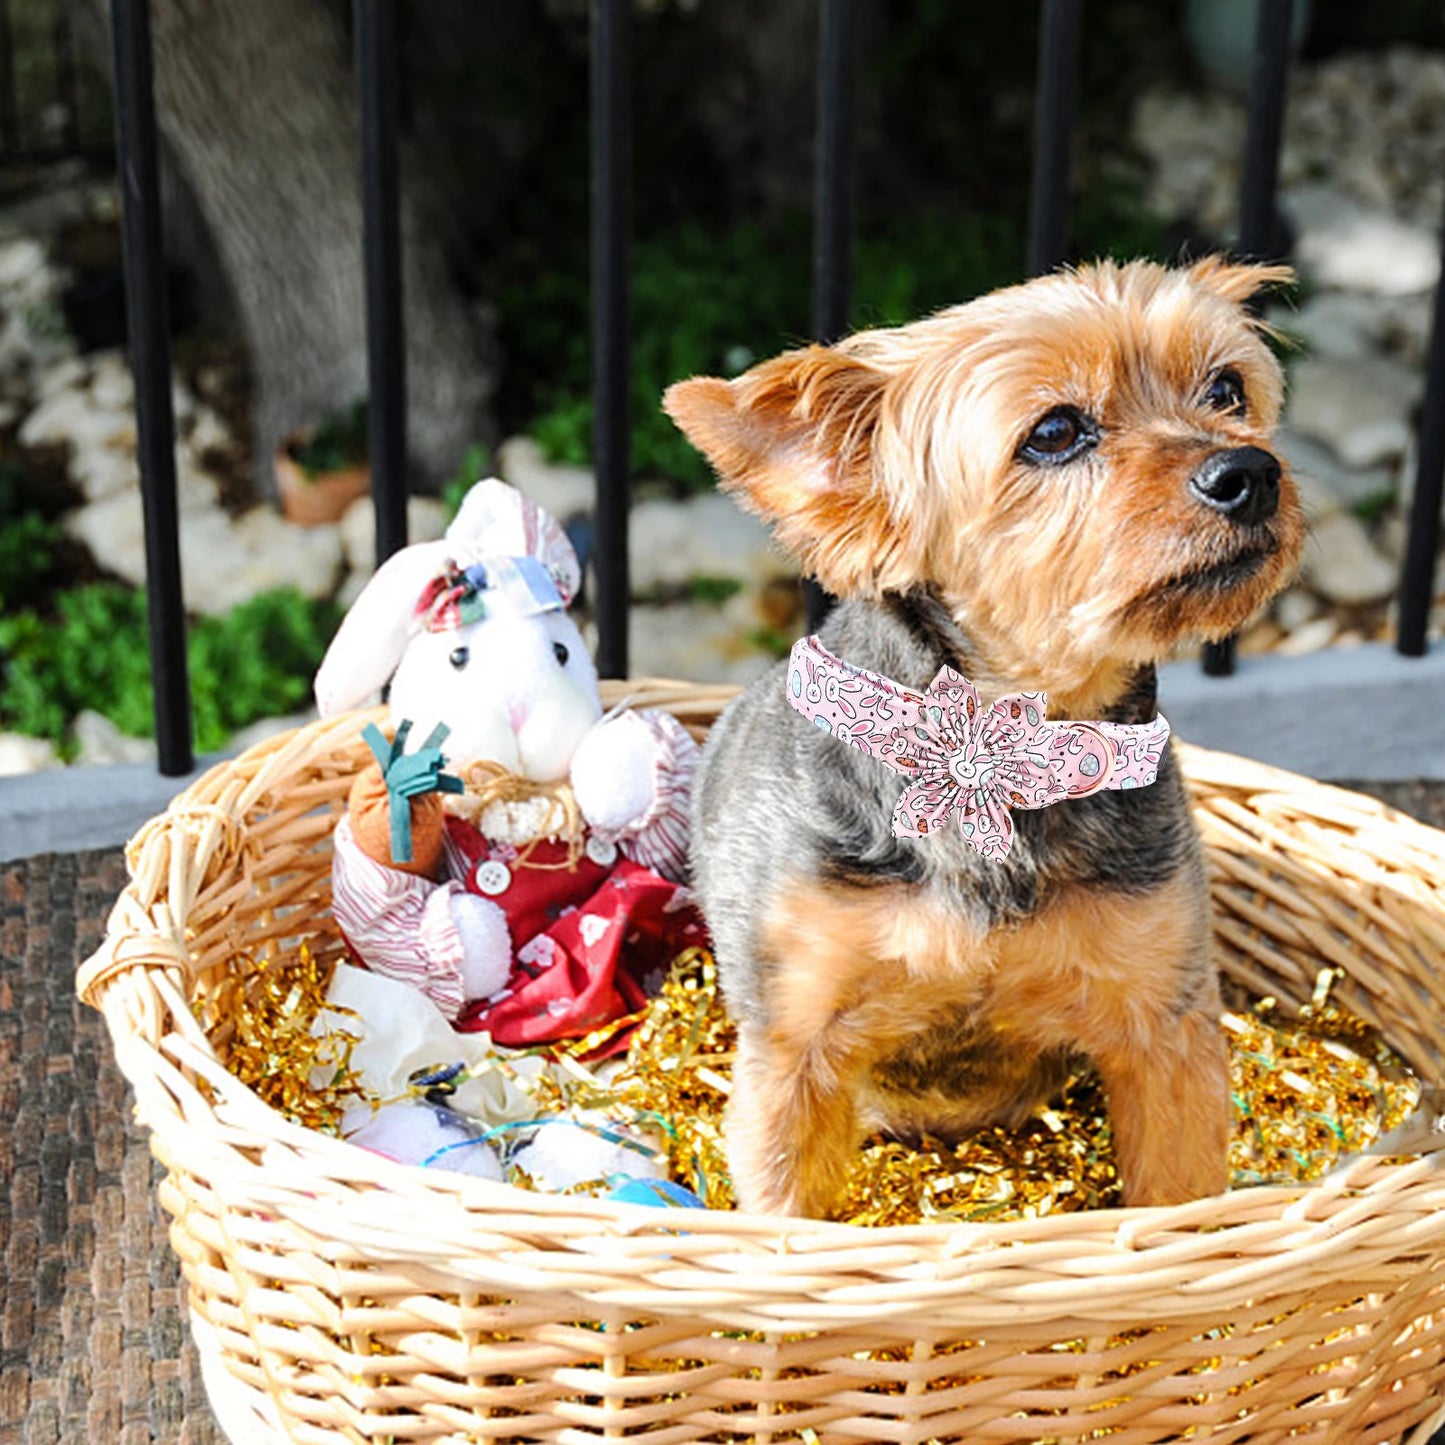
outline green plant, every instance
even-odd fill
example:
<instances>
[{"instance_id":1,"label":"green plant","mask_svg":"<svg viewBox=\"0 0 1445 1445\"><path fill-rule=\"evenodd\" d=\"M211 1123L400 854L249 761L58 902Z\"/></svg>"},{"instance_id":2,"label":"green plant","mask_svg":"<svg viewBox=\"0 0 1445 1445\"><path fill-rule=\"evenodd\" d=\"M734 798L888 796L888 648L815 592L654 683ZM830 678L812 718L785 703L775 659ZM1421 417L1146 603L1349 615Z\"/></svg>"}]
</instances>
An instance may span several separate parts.
<instances>
[{"instance_id":1,"label":"green plant","mask_svg":"<svg viewBox=\"0 0 1445 1445\"><path fill-rule=\"evenodd\" d=\"M366 401L359 401L346 411L328 415L314 428L291 444L290 455L305 476L311 479L364 464L369 455L368 411Z\"/></svg>"},{"instance_id":2,"label":"green plant","mask_svg":"<svg viewBox=\"0 0 1445 1445\"><path fill-rule=\"evenodd\" d=\"M659 407L662 393L672 381L694 374L732 375L759 359L807 341L810 287L809 226L800 216L772 225L746 223L725 231L689 224L638 242L633 266L632 449L634 469L643 475L669 477L697 490L712 485L711 471ZM1022 226L1012 217L937 211L897 218L860 239L855 249L854 326L896 325L1018 279L1024 250ZM535 392L539 408L528 428L549 459L584 464L590 457L593 418L586 276L581 274L553 274L544 286L506 292L501 300L514 367L552 381ZM1077 254L1164 255L1164 230L1127 186L1110 184L1092 192L1076 217Z\"/></svg>"},{"instance_id":3,"label":"green plant","mask_svg":"<svg viewBox=\"0 0 1445 1445\"><path fill-rule=\"evenodd\" d=\"M0 609L13 608L52 568L64 532L58 523L24 504L20 499L21 477L13 468L0 469Z\"/></svg>"},{"instance_id":4,"label":"green plant","mask_svg":"<svg viewBox=\"0 0 1445 1445\"><path fill-rule=\"evenodd\" d=\"M688 597L695 602L716 605L721 605L743 590L743 582L733 577L700 575L689 579L687 585Z\"/></svg>"},{"instance_id":5,"label":"green plant","mask_svg":"<svg viewBox=\"0 0 1445 1445\"><path fill-rule=\"evenodd\" d=\"M74 752L69 730L78 713L89 708L106 715L123 733L148 737L154 728L144 593L113 583L94 583L60 594L53 620L25 610L0 619L0 726L53 740L65 756ZM202 752L220 747L234 730L258 719L296 710L310 693L311 678L340 617L333 605L306 600L292 588L262 594L220 618L201 618L189 629L188 654L196 744Z\"/></svg>"},{"instance_id":6,"label":"green plant","mask_svg":"<svg viewBox=\"0 0 1445 1445\"><path fill-rule=\"evenodd\" d=\"M1351 510L1365 525L1374 525L1397 504L1398 496L1396 486L1390 485L1381 488L1357 499L1351 506Z\"/></svg>"}]
</instances>

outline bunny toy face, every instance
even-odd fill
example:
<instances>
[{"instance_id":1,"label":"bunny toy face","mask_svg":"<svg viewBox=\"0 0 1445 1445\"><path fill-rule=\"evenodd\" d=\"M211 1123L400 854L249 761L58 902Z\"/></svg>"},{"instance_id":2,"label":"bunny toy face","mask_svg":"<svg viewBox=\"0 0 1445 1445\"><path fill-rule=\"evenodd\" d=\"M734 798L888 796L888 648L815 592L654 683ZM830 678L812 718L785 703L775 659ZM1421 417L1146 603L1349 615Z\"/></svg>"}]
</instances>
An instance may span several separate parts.
<instances>
[{"instance_id":1,"label":"bunny toy face","mask_svg":"<svg viewBox=\"0 0 1445 1445\"><path fill-rule=\"evenodd\" d=\"M412 719L415 738L425 738L438 721L451 729L442 749L456 769L479 760L491 761L540 783L564 778L579 743L600 717L596 672L578 629L563 612L535 616L493 618L441 632L424 632L413 639L393 678L390 700L392 723Z\"/></svg>"},{"instance_id":2,"label":"bunny toy face","mask_svg":"<svg viewBox=\"0 0 1445 1445\"><path fill-rule=\"evenodd\" d=\"M564 778L579 744L601 715L595 668L579 630L564 611L581 582L576 556L562 529L545 511L499 480L486 480L472 488L443 540L405 547L384 563L352 604L316 676L316 696L323 717L357 706L390 678L392 723L410 719L418 743L440 722L450 730L441 748L451 767L489 760L540 783Z\"/></svg>"}]
</instances>

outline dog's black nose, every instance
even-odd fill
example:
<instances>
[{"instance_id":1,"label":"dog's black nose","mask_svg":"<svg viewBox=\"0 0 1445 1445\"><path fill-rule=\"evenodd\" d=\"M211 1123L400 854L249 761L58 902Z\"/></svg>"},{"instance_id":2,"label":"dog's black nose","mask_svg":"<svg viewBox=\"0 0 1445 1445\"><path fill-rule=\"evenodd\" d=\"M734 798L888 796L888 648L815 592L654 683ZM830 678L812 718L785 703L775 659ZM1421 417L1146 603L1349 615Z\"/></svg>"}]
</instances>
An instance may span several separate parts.
<instances>
[{"instance_id":1,"label":"dog's black nose","mask_svg":"<svg viewBox=\"0 0 1445 1445\"><path fill-rule=\"evenodd\" d=\"M1269 519L1277 511L1281 465L1273 455L1258 447L1247 446L1222 451L1209 457L1190 480L1189 489L1202 502L1242 525L1254 525Z\"/></svg>"}]
</instances>

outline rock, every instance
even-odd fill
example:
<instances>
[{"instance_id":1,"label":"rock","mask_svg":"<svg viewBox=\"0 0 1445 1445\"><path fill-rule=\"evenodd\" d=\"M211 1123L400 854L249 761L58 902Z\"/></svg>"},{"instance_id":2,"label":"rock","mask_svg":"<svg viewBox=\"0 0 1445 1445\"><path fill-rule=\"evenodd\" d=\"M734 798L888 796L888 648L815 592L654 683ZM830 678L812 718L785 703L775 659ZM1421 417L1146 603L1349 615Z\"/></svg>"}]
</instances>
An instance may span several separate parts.
<instances>
[{"instance_id":1,"label":"rock","mask_svg":"<svg viewBox=\"0 0 1445 1445\"><path fill-rule=\"evenodd\" d=\"M56 751L54 744L47 739L32 737L16 733L0 733L0 777L21 775L61 767L62 762Z\"/></svg>"},{"instance_id":2,"label":"rock","mask_svg":"<svg viewBox=\"0 0 1445 1445\"><path fill-rule=\"evenodd\" d=\"M1146 196L1150 209L1169 218L1191 217L1208 231L1218 235L1235 226L1237 214L1239 157L1244 153L1245 109L1234 98L1215 93L1191 94L1154 90L1146 92L1136 105L1132 120L1132 141L1153 163Z\"/></svg>"},{"instance_id":3,"label":"rock","mask_svg":"<svg viewBox=\"0 0 1445 1445\"><path fill-rule=\"evenodd\" d=\"M129 737L121 732L111 720L98 712L88 710L79 714L73 726L73 734L77 747L76 764L82 766L102 766L118 764L155 763L156 746L153 740Z\"/></svg>"},{"instance_id":4,"label":"rock","mask_svg":"<svg viewBox=\"0 0 1445 1445\"><path fill-rule=\"evenodd\" d=\"M1286 634L1280 626L1266 620L1247 629L1239 639L1236 650L1240 656L1261 656L1275 651Z\"/></svg>"},{"instance_id":5,"label":"rock","mask_svg":"<svg viewBox=\"0 0 1445 1445\"><path fill-rule=\"evenodd\" d=\"M52 363L41 372L37 382L37 392L41 399L46 399L65 391L83 389L88 372L86 364L79 356L69 356Z\"/></svg>"},{"instance_id":6,"label":"rock","mask_svg":"<svg viewBox=\"0 0 1445 1445\"><path fill-rule=\"evenodd\" d=\"M133 375L123 352L113 350L97 353L92 359L93 368L89 390L93 402L103 409L115 412L130 412L134 406L134 386Z\"/></svg>"},{"instance_id":7,"label":"rock","mask_svg":"<svg viewBox=\"0 0 1445 1445\"><path fill-rule=\"evenodd\" d=\"M71 456L68 469L71 479L78 484L88 501L96 502L122 492L138 491L139 485L139 471L133 448L115 448L102 445L89 447Z\"/></svg>"},{"instance_id":8,"label":"rock","mask_svg":"<svg viewBox=\"0 0 1445 1445\"><path fill-rule=\"evenodd\" d=\"M184 505L180 509L180 548L185 605L191 611L218 616L262 591L291 584L311 599L331 594L341 562L342 550L338 527L294 528L269 508L259 507L234 520L214 506ZM139 494L124 491L67 515L64 521L67 534L84 543L101 566L136 586L144 585L146 572L143 517Z\"/></svg>"},{"instance_id":9,"label":"rock","mask_svg":"<svg viewBox=\"0 0 1445 1445\"><path fill-rule=\"evenodd\" d=\"M279 717L262 719L238 731L228 740L225 751L230 754L238 754L256 745L314 721L318 713L313 708L306 711Z\"/></svg>"},{"instance_id":10,"label":"rock","mask_svg":"<svg viewBox=\"0 0 1445 1445\"><path fill-rule=\"evenodd\" d=\"M643 502L633 508L630 523L631 580L634 596L645 597L670 588L684 588L696 579L725 579L756 587L795 573L797 569L774 547L767 527L720 493L705 493L685 501L658 500Z\"/></svg>"},{"instance_id":11,"label":"rock","mask_svg":"<svg viewBox=\"0 0 1445 1445\"><path fill-rule=\"evenodd\" d=\"M1379 551L1398 568L1402 564L1409 530L1408 518L1402 509L1397 508L1390 511L1381 521L1375 532L1374 541ZM1441 569L1441 575L1445 577L1445 569Z\"/></svg>"},{"instance_id":12,"label":"rock","mask_svg":"<svg viewBox=\"0 0 1445 1445\"><path fill-rule=\"evenodd\" d=\"M1415 371L1382 357L1350 364L1328 359L1306 360L1298 363L1292 371L1288 418L1290 427L1327 445L1346 467L1364 469L1398 458L1409 447L1411 432L1406 417L1421 395L1423 380Z\"/></svg>"},{"instance_id":13,"label":"rock","mask_svg":"<svg viewBox=\"0 0 1445 1445\"><path fill-rule=\"evenodd\" d=\"M682 679L697 682L747 683L764 674L776 661L772 653L759 646L756 626L730 608L698 603L675 603L661 606L634 606L630 613L630 671L634 676Z\"/></svg>"},{"instance_id":14,"label":"rock","mask_svg":"<svg viewBox=\"0 0 1445 1445\"><path fill-rule=\"evenodd\" d=\"M1306 545L1301 571L1304 578L1313 589L1328 601L1353 605L1381 601L1392 595L1397 585L1396 569L1374 548L1362 524L1350 512L1338 511L1322 518L1313 527Z\"/></svg>"},{"instance_id":15,"label":"rock","mask_svg":"<svg viewBox=\"0 0 1445 1445\"><path fill-rule=\"evenodd\" d=\"M261 592L290 585L309 598L322 598L332 593L343 557L338 526L295 527L267 506L259 506L233 520L218 510L199 511L181 518L181 556L187 608L210 615L220 615Z\"/></svg>"},{"instance_id":16,"label":"rock","mask_svg":"<svg viewBox=\"0 0 1445 1445\"><path fill-rule=\"evenodd\" d=\"M497 462L499 475L562 522L594 508L596 495L595 475L590 468L546 461L537 443L531 437L517 436L504 441L499 449Z\"/></svg>"},{"instance_id":17,"label":"rock","mask_svg":"<svg viewBox=\"0 0 1445 1445\"><path fill-rule=\"evenodd\" d=\"M1322 285L1380 296L1404 296L1431 291L1440 277L1440 255L1438 239L1428 230L1401 220L1385 211L1366 209L1334 186L1308 185L1296 187L1282 197L1282 205L1297 227L1296 255L1303 271Z\"/></svg>"},{"instance_id":18,"label":"rock","mask_svg":"<svg viewBox=\"0 0 1445 1445\"><path fill-rule=\"evenodd\" d=\"M1294 632L1319 615L1320 607L1318 600L1305 590L1293 588L1280 595L1274 606L1275 619L1285 632Z\"/></svg>"},{"instance_id":19,"label":"rock","mask_svg":"<svg viewBox=\"0 0 1445 1445\"><path fill-rule=\"evenodd\" d=\"M24 445L67 444L76 452L92 447L118 446L134 451L136 434L134 416L129 410L109 411L97 407L86 391L75 387L51 392L27 418L20 430L19 437Z\"/></svg>"},{"instance_id":20,"label":"rock","mask_svg":"<svg viewBox=\"0 0 1445 1445\"><path fill-rule=\"evenodd\" d=\"M187 445L194 456L201 459L207 452L228 451L236 445L236 440L219 413L213 407L202 405L197 408L193 422L186 438Z\"/></svg>"},{"instance_id":21,"label":"rock","mask_svg":"<svg viewBox=\"0 0 1445 1445\"><path fill-rule=\"evenodd\" d=\"M0 297L8 307L22 306L27 302L47 293L54 287L53 275L44 246L36 238L25 236L0 242Z\"/></svg>"},{"instance_id":22,"label":"rock","mask_svg":"<svg viewBox=\"0 0 1445 1445\"><path fill-rule=\"evenodd\" d=\"M1312 620L1281 640L1275 649L1276 656L1298 656L1317 651L1329 645L1337 633L1338 626L1333 618L1326 616Z\"/></svg>"},{"instance_id":23,"label":"rock","mask_svg":"<svg viewBox=\"0 0 1445 1445\"><path fill-rule=\"evenodd\" d=\"M122 445L90 447L72 455L69 465L69 475L81 488L90 504L112 503L117 507L140 507L140 475L133 449ZM181 513L214 507L218 504L219 482L209 471L195 462L183 444L178 444L175 453L177 504ZM73 534L82 540L99 525L108 525L112 513L106 512L106 523L98 524L93 520L77 520Z\"/></svg>"},{"instance_id":24,"label":"rock","mask_svg":"<svg viewBox=\"0 0 1445 1445\"><path fill-rule=\"evenodd\" d=\"M357 600L372 575L371 571L353 570L347 572L333 599L338 607L344 611L349 610ZM595 638L590 647L595 653Z\"/></svg>"},{"instance_id":25,"label":"rock","mask_svg":"<svg viewBox=\"0 0 1445 1445\"><path fill-rule=\"evenodd\" d=\"M1377 299L1347 292L1326 291L1312 297L1296 311L1283 306L1271 307L1268 319L1289 335L1298 337L1310 356L1352 361L1371 355L1382 333L1384 322L1381 304Z\"/></svg>"},{"instance_id":26,"label":"rock","mask_svg":"<svg viewBox=\"0 0 1445 1445\"><path fill-rule=\"evenodd\" d=\"M354 571L368 575L375 569L375 504L369 495L358 499L349 507L339 523L339 533L347 564ZM414 496L407 499L407 523L409 543L417 543L439 539L444 534L447 523L446 508L435 498Z\"/></svg>"},{"instance_id":27,"label":"rock","mask_svg":"<svg viewBox=\"0 0 1445 1445\"><path fill-rule=\"evenodd\" d=\"M1287 427L1282 427L1274 435L1275 448L1289 463L1291 474L1299 487L1306 515L1312 521L1342 507L1352 507L1361 502L1377 500L1382 494L1396 491L1396 479L1393 470L1381 467L1357 469L1342 466L1329 448Z\"/></svg>"}]
</instances>

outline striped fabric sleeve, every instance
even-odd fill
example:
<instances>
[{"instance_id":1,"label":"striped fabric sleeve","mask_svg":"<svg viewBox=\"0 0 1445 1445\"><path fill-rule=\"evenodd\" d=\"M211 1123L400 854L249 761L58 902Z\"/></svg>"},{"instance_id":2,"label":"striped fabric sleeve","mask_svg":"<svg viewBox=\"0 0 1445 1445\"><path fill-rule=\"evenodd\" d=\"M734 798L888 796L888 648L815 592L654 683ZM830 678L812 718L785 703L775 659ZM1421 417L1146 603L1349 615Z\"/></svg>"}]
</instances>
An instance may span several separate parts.
<instances>
[{"instance_id":1,"label":"striped fabric sleeve","mask_svg":"<svg viewBox=\"0 0 1445 1445\"><path fill-rule=\"evenodd\" d=\"M700 749L692 737L672 715L660 710L642 710L631 715L647 727L655 742L653 770L654 800L647 813L618 840L620 848L632 859L674 882L686 882L688 867L689 798Z\"/></svg>"},{"instance_id":2,"label":"striped fabric sleeve","mask_svg":"<svg viewBox=\"0 0 1445 1445\"><path fill-rule=\"evenodd\" d=\"M386 977L414 984L452 1020L465 1003L462 975L463 946L451 913L451 897L465 890L456 882L437 884L376 862L357 843L347 816L337 823L333 841L333 914L348 943L371 970Z\"/></svg>"}]
</instances>

